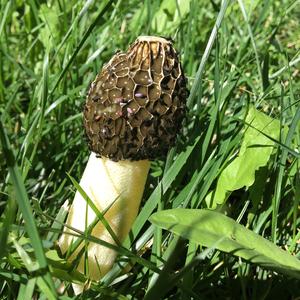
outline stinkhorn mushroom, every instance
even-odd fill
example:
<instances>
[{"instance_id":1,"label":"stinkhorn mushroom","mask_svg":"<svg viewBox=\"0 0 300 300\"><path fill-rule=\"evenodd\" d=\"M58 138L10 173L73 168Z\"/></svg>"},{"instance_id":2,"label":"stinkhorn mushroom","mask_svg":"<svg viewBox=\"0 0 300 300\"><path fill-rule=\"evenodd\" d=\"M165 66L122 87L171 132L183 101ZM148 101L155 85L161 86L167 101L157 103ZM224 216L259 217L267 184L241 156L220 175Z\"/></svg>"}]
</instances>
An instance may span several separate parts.
<instances>
[{"instance_id":1,"label":"stinkhorn mushroom","mask_svg":"<svg viewBox=\"0 0 300 300\"><path fill-rule=\"evenodd\" d=\"M121 243L126 237L137 215L150 165L150 160L163 157L174 143L184 117L187 94L186 81L177 55L171 41L162 37L148 36L140 36L129 48L125 53L117 52L96 77L89 90L84 108L84 125L91 153L83 175L80 181L80 185L93 202L100 212L110 207L106 213L105 218ZM110 270L117 254L114 250L95 243L90 242L87 247L89 278L93 280L98 280ZM96 216L92 208L88 206L81 194L77 191L66 221L67 225L82 231L94 221ZM90 233L95 237L115 245L115 241L100 220ZM66 228L60 238L59 243L62 253L66 252L74 240L71 229ZM78 270L84 274L84 254L78 265ZM69 259L76 259L81 245Z\"/></svg>"}]
</instances>

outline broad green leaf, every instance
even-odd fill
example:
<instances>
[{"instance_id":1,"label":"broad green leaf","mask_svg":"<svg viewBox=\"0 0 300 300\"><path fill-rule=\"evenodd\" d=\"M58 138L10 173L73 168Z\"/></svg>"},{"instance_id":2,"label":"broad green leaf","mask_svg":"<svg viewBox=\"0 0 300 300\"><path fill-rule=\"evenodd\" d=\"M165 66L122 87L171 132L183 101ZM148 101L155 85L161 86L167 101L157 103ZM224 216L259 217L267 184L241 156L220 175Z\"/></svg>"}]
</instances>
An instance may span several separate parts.
<instances>
[{"instance_id":1,"label":"broad green leaf","mask_svg":"<svg viewBox=\"0 0 300 300\"><path fill-rule=\"evenodd\" d=\"M246 12L247 12L248 16L250 17L257 7L259 5L260 1L258 0L243 0L242 2ZM237 2L233 2L228 13L229 15L229 13L233 14L235 12L240 11L240 7L238 2L236 1Z\"/></svg>"},{"instance_id":2,"label":"broad green leaf","mask_svg":"<svg viewBox=\"0 0 300 300\"><path fill-rule=\"evenodd\" d=\"M181 236L194 242L205 246L214 248L243 258L248 261L259 265L262 267L272 269L291 276L300 279L300 260L280 248L271 242L239 224L232 219L218 212L207 210L185 209L174 209L157 212L150 217L150 221L154 224L173 233Z\"/></svg>"},{"instance_id":3,"label":"broad green leaf","mask_svg":"<svg viewBox=\"0 0 300 300\"><path fill-rule=\"evenodd\" d=\"M222 171L218 180L215 192L208 195L206 201L210 208L214 208L219 204L223 204L228 193L243 187L250 187L255 181L255 172L260 168L267 164L273 150L275 142L266 136L272 137L273 139L278 140L280 132L280 121L273 119L251 106L248 113L245 121L252 126L247 126L246 130L244 134L242 144L238 156Z\"/></svg>"},{"instance_id":4,"label":"broad green leaf","mask_svg":"<svg viewBox=\"0 0 300 300\"><path fill-rule=\"evenodd\" d=\"M41 4L39 14L40 18L44 21L44 27L40 29L39 36L40 41L42 42L46 49L51 49L51 48L53 44L53 40L57 39L58 35L59 19L59 15L58 6L54 5L50 8L45 4Z\"/></svg>"},{"instance_id":5,"label":"broad green leaf","mask_svg":"<svg viewBox=\"0 0 300 300\"><path fill-rule=\"evenodd\" d=\"M154 29L159 33L163 33L165 34L173 30L173 28L178 26L182 18L186 16L189 11L190 7L190 0L163 0L161 4L160 8L155 14L151 24Z\"/></svg>"}]
</instances>

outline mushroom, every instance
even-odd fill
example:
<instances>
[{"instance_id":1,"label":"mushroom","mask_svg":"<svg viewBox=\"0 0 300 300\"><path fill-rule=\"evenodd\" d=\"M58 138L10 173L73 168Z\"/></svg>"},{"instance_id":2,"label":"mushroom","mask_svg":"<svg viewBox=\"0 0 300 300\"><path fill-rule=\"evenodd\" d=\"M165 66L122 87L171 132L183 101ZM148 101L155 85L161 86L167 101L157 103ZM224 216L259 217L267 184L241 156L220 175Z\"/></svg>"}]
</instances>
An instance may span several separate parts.
<instances>
[{"instance_id":1,"label":"mushroom","mask_svg":"<svg viewBox=\"0 0 300 300\"><path fill-rule=\"evenodd\" d=\"M185 114L185 105L187 96L186 81L177 55L171 41L162 37L148 36L140 36L129 48L125 53L117 52L96 77L89 90L84 108L84 126L91 153L81 180L80 185L100 212L106 210L105 218L121 244L127 235L136 217L142 197L151 160L164 157L170 146L174 145L175 140ZM67 226L59 240L61 252L65 254L74 240L70 226L83 232L95 220L96 214L77 190L66 221ZM115 260L117 252L107 247L91 242L87 246L88 266L88 277L93 280L98 280L110 270ZM99 219L91 234L102 240L113 244L117 243ZM77 268L83 274L85 269L84 254ZM82 244L68 259L74 260L84 245ZM81 292L83 288L77 287L77 293Z\"/></svg>"}]
</instances>

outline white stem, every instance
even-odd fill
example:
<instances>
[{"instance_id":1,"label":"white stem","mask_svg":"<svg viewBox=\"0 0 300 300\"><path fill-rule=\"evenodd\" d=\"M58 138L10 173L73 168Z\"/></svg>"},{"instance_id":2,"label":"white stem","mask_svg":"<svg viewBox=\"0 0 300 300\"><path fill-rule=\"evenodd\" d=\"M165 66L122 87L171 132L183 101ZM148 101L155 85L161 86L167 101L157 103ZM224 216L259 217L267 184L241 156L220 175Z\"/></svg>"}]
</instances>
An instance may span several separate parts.
<instances>
[{"instance_id":1,"label":"white stem","mask_svg":"<svg viewBox=\"0 0 300 300\"><path fill-rule=\"evenodd\" d=\"M87 165L80 182L80 185L101 212L112 205L110 209L106 212L105 217L121 243L129 232L137 214L142 196L150 164L148 160L134 161L127 160L116 162L110 160L106 158L97 158L95 153L91 153ZM88 250L88 265L89 277L94 280L98 280L110 270L117 254L114 250L94 243L89 243ZM87 203L78 191L77 191L67 219L66 224L81 231L85 231L86 227L95 220L96 215L91 207L87 207ZM99 221L92 231L92 235L111 244L115 244L114 240L100 221ZM59 245L63 253L67 251L71 244L76 239L71 235L63 234L59 241ZM80 272L84 273L84 254L78 266ZM70 260L75 259L82 246L70 257ZM71 232L71 230L66 228L64 232Z\"/></svg>"}]
</instances>

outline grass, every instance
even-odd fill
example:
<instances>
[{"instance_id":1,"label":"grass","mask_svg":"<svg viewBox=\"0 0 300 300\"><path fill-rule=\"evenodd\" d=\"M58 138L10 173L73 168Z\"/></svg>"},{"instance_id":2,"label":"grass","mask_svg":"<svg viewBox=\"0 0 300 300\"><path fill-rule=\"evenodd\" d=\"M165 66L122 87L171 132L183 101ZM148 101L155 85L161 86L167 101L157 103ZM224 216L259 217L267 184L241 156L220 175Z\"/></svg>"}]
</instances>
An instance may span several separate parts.
<instances>
[{"instance_id":1,"label":"grass","mask_svg":"<svg viewBox=\"0 0 300 300\"><path fill-rule=\"evenodd\" d=\"M295 299L300 295L299 282L296 278L265 269L236 257L178 237L151 224L148 219L156 211L179 207L200 209L208 207L208 195L216 190L217 183L223 171L238 154L243 140L245 115L250 105L274 119L279 120L281 129L267 164L256 171L254 184L228 192L225 201L216 209L300 259L300 220L299 211L300 189L299 156L300 134L300 75L299 71L300 43L300 2L291 0L233 1L193 0L135 1L11 1L1 0L0 5L0 136L1 140L0 155L0 299L75 299L69 282L85 279L57 254L56 244L65 216L64 203L73 199L75 188L68 174L79 181L88 157L88 150L84 141L81 110L89 84L117 49L126 50L137 36L149 34L172 37L180 53L184 70L189 82L188 114L176 146L170 150L166 161L153 161L140 212L128 239L124 242L118 262L99 284L93 283L91 289L82 295L82 299ZM65 287L65 295L59 295L57 291L63 283ZM87 239L101 243L97 238L87 235Z\"/></svg>"}]
</instances>

